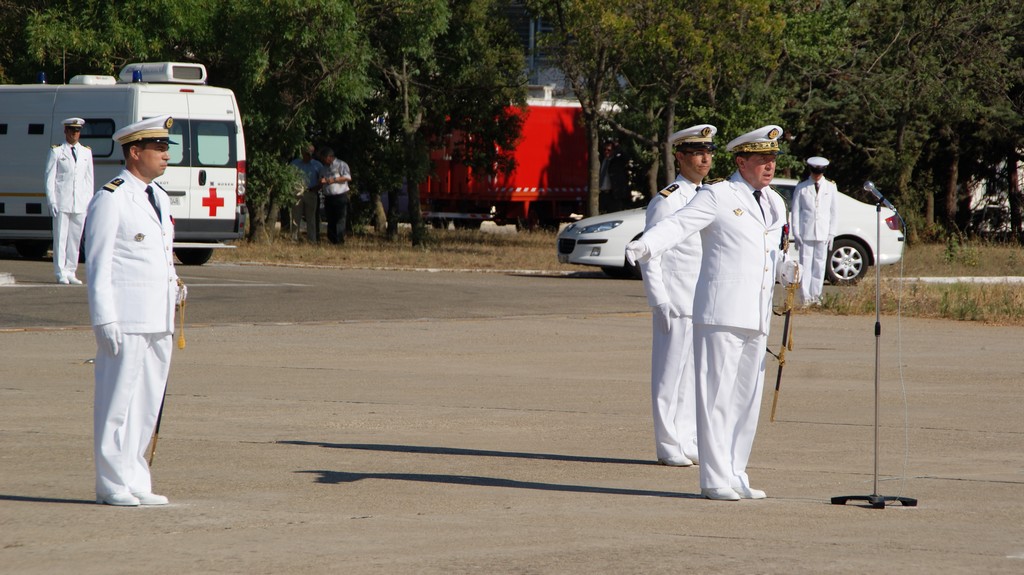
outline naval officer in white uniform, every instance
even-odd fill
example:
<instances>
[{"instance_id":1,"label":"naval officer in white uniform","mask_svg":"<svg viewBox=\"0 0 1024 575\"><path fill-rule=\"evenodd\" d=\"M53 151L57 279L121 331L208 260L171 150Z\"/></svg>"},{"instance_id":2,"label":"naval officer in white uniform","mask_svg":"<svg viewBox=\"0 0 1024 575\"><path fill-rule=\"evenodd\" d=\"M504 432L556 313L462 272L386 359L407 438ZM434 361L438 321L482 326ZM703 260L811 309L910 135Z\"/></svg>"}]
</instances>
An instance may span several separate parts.
<instances>
[{"instance_id":1,"label":"naval officer in white uniform","mask_svg":"<svg viewBox=\"0 0 1024 575\"><path fill-rule=\"evenodd\" d=\"M804 272L799 291L801 303L805 306L820 304L828 257L836 232L838 217L838 208L836 198L838 191L835 183L824 177L824 172L829 163L828 159L818 156L814 156L806 160L811 176L798 184L794 190L791 205L791 233L799 254L799 263Z\"/></svg>"},{"instance_id":2,"label":"naval officer in white uniform","mask_svg":"<svg viewBox=\"0 0 1024 575\"><path fill-rule=\"evenodd\" d=\"M98 347L95 365L94 436L97 502L117 506L164 505L168 498L153 493L150 472L144 455L155 427L169 371L176 299L185 295L184 285L179 290L172 249L173 232L168 195L153 180L163 174L167 166L171 117L163 116L128 125L115 132L112 138L122 145L126 169L96 192L90 204L86 221L87 278L91 319Z\"/></svg>"},{"instance_id":3,"label":"naval officer in white uniform","mask_svg":"<svg viewBox=\"0 0 1024 575\"><path fill-rule=\"evenodd\" d=\"M86 122L81 118L74 117L63 120L65 142L51 148L44 172L45 192L52 220L53 263L57 282L63 284L82 284L76 275L79 258L79 252L87 209L95 188L94 183L93 156L90 148L80 143L81 131Z\"/></svg>"},{"instance_id":4,"label":"naval officer in white uniform","mask_svg":"<svg viewBox=\"0 0 1024 575\"><path fill-rule=\"evenodd\" d=\"M764 377L766 344L772 311L772 300L777 271L786 285L798 280L798 265L788 260L780 248L787 212L783 199L768 185L774 175L782 128L771 124L733 139L726 149L735 155L736 170L728 180L700 188L692 201L674 215L659 222L640 239L627 245L628 260L644 262L660 255L699 231L703 250L701 269L694 300L694 344L701 495L716 500L762 499L765 492L751 487L746 470L757 426Z\"/></svg>"},{"instance_id":5,"label":"naval officer in white uniform","mask_svg":"<svg viewBox=\"0 0 1024 575\"><path fill-rule=\"evenodd\" d=\"M686 467L698 462L698 454L693 351L693 298L701 263L702 250L699 234L695 234L641 265L644 288L653 314L651 373L651 391L654 434L657 460L664 465ZM718 128L708 124L701 124L673 133L670 139L679 172L676 180L657 194L646 208L646 230L686 205L696 195L696 190L712 168L713 140Z\"/></svg>"}]
</instances>

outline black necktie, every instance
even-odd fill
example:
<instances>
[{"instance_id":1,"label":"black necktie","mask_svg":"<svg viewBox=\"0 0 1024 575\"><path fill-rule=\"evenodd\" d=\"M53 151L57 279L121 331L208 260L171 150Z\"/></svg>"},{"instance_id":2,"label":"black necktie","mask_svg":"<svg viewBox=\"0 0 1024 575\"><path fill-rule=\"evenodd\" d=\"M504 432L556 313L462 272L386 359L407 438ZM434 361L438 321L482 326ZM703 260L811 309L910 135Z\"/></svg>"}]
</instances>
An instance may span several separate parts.
<instances>
[{"instance_id":1,"label":"black necktie","mask_svg":"<svg viewBox=\"0 0 1024 575\"><path fill-rule=\"evenodd\" d=\"M76 150L72 145L71 150L72 154L75 161L76 163L77 161L77 154Z\"/></svg>"},{"instance_id":2,"label":"black necktie","mask_svg":"<svg viewBox=\"0 0 1024 575\"><path fill-rule=\"evenodd\" d=\"M816 193L819 192L819 188L820 184L817 182L816 181L814 185Z\"/></svg>"},{"instance_id":3,"label":"black necktie","mask_svg":"<svg viewBox=\"0 0 1024 575\"><path fill-rule=\"evenodd\" d=\"M162 221L162 214L155 196L152 186L147 186L145 190L147 194L149 202L155 210L158 220Z\"/></svg>"},{"instance_id":4,"label":"black necktie","mask_svg":"<svg viewBox=\"0 0 1024 575\"><path fill-rule=\"evenodd\" d=\"M762 214L762 219L766 221L765 215L760 200L762 194L761 190L754 190L753 194L756 202Z\"/></svg>"}]
</instances>

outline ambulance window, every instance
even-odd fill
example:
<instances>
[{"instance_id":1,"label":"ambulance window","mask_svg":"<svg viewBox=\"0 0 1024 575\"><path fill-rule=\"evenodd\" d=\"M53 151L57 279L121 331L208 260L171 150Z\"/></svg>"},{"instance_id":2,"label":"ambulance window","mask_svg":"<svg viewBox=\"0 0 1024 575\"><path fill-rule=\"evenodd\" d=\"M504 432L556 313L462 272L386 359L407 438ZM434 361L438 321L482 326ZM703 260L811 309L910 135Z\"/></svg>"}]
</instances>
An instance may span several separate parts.
<instances>
[{"instance_id":1,"label":"ambulance window","mask_svg":"<svg viewBox=\"0 0 1024 575\"><path fill-rule=\"evenodd\" d=\"M114 142L111 138L114 132L114 123L112 119L107 119L85 118L86 122L82 130L80 140L82 144L90 147L94 158L110 157L114 151Z\"/></svg>"},{"instance_id":2,"label":"ambulance window","mask_svg":"<svg viewBox=\"0 0 1024 575\"><path fill-rule=\"evenodd\" d=\"M234 136L235 128L234 124L228 122L198 121L192 120L192 128L195 134L196 151L195 156L196 165L210 167L234 167Z\"/></svg>"},{"instance_id":3,"label":"ambulance window","mask_svg":"<svg viewBox=\"0 0 1024 575\"><path fill-rule=\"evenodd\" d=\"M187 150L185 143L186 139L183 133L187 126L187 122L176 118L169 131L169 139L171 143L168 149L168 153L170 157L168 163L169 166L177 166L188 165L188 162L183 160Z\"/></svg>"}]
</instances>

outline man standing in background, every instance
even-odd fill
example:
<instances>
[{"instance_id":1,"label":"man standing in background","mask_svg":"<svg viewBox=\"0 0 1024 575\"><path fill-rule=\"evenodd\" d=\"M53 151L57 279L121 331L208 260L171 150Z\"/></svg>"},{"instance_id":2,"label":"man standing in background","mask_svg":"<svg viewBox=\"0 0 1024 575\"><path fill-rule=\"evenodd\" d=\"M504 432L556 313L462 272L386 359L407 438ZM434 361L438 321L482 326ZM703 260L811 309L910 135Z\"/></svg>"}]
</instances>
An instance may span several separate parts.
<instances>
[{"instance_id":1,"label":"man standing in background","mask_svg":"<svg viewBox=\"0 0 1024 575\"><path fill-rule=\"evenodd\" d=\"M347 212L350 199L349 194L349 183L352 179L349 167L345 162L337 158L333 149L328 147L322 150L321 155L323 166L320 173L321 192L324 198L325 217L327 225L327 237L332 244L339 245L344 243L347 223Z\"/></svg>"},{"instance_id":2,"label":"man standing in background","mask_svg":"<svg viewBox=\"0 0 1024 575\"><path fill-rule=\"evenodd\" d=\"M53 263L57 281L61 284L79 284L83 282L76 277L80 247L88 205L93 195L94 187L93 161L91 149L79 142L82 128L86 122L81 118L74 117L63 120L65 142L52 147L45 167L45 192L52 220Z\"/></svg>"},{"instance_id":3,"label":"man standing in background","mask_svg":"<svg viewBox=\"0 0 1024 575\"><path fill-rule=\"evenodd\" d=\"M323 165L313 157L314 147L311 143L303 147L300 158L295 159L289 164L296 168L303 176L302 191L292 208L291 213L292 238L297 241L300 236L300 224L303 218L306 220L307 239L310 243L318 243L319 235L319 219L318 215L319 201L319 175Z\"/></svg>"},{"instance_id":4,"label":"man standing in background","mask_svg":"<svg viewBox=\"0 0 1024 575\"><path fill-rule=\"evenodd\" d=\"M829 162L826 158L815 156L806 160L811 176L798 184L794 190L791 205L791 230L794 241L799 253L799 263L804 272L800 284L800 302L805 306L820 305L828 257L836 231L838 216L836 196L837 190L836 184L822 175Z\"/></svg>"},{"instance_id":5,"label":"man standing in background","mask_svg":"<svg viewBox=\"0 0 1024 575\"><path fill-rule=\"evenodd\" d=\"M642 274L645 291L653 314L651 373L652 409L657 460L662 465L685 467L698 463L698 455L693 352L693 305L694 293L700 270L702 253L699 233L693 235L642 265ZM679 173L675 181L657 194L647 206L645 231L683 207L694 197L698 188L711 169L715 146L712 142L718 128L703 123L677 132L670 137Z\"/></svg>"}]
</instances>

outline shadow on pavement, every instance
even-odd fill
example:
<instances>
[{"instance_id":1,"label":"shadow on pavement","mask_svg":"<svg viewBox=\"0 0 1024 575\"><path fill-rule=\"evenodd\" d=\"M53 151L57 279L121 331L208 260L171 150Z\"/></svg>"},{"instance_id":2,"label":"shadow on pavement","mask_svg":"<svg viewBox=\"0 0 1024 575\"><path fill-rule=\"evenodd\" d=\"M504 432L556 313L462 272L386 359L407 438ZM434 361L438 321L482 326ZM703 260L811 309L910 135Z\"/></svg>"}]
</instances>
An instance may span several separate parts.
<instances>
[{"instance_id":1,"label":"shadow on pavement","mask_svg":"<svg viewBox=\"0 0 1024 575\"><path fill-rule=\"evenodd\" d=\"M699 494L587 486L544 483L475 476L436 474L378 473L360 473L323 470L305 470L296 473L318 474L317 483L330 484L350 483L366 479L379 479L490 487L497 487L551 491L621 495L627 495L690 499L703 499Z\"/></svg>"}]
</instances>

